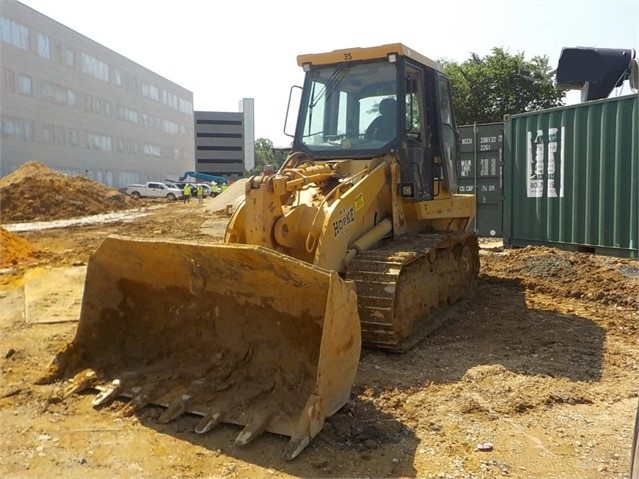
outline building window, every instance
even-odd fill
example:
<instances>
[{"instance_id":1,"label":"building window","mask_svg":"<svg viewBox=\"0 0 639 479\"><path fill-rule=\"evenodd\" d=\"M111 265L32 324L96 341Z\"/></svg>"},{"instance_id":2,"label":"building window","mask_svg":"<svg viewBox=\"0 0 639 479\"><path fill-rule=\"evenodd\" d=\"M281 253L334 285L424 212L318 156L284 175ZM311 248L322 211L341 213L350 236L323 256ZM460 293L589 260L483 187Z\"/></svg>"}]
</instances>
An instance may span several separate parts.
<instances>
[{"instance_id":1,"label":"building window","mask_svg":"<svg viewBox=\"0 0 639 479\"><path fill-rule=\"evenodd\" d=\"M118 105L117 109L118 119L124 121L136 124L138 123L138 112L122 105Z\"/></svg>"},{"instance_id":2,"label":"building window","mask_svg":"<svg viewBox=\"0 0 639 479\"><path fill-rule=\"evenodd\" d=\"M75 106L75 92L54 84L42 81L40 84L40 95L42 99L63 106Z\"/></svg>"},{"instance_id":3,"label":"building window","mask_svg":"<svg viewBox=\"0 0 639 479\"><path fill-rule=\"evenodd\" d=\"M159 145L145 143L143 146L144 155L156 157L161 157L161 149Z\"/></svg>"},{"instance_id":4,"label":"building window","mask_svg":"<svg viewBox=\"0 0 639 479\"><path fill-rule=\"evenodd\" d=\"M42 127L42 141L49 144L54 143L54 129L53 125L49 124L43 124Z\"/></svg>"},{"instance_id":5,"label":"building window","mask_svg":"<svg viewBox=\"0 0 639 479\"><path fill-rule=\"evenodd\" d=\"M184 99L180 98L179 101L179 110L184 113L191 114L193 113L193 107L192 103Z\"/></svg>"},{"instance_id":6,"label":"building window","mask_svg":"<svg viewBox=\"0 0 639 479\"><path fill-rule=\"evenodd\" d=\"M163 124L163 131L167 133L176 134L178 133L178 124L164 119Z\"/></svg>"},{"instance_id":7,"label":"building window","mask_svg":"<svg viewBox=\"0 0 639 479\"><path fill-rule=\"evenodd\" d=\"M144 82L142 82L142 95L157 102L159 102L159 90L157 86Z\"/></svg>"},{"instance_id":8,"label":"building window","mask_svg":"<svg viewBox=\"0 0 639 479\"><path fill-rule=\"evenodd\" d=\"M31 77L23 75L19 75L18 78L19 92L22 94L30 96L32 95L32 81Z\"/></svg>"},{"instance_id":9,"label":"building window","mask_svg":"<svg viewBox=\"0 0 639 479\"><path fill-rule=\"evenodd\" d=\"M102 151L112 151L112 138L109 136L88 132L86 134L86 148L90 149Z\"/></svg>"},{"instance_id":10,"label":"building window","mask_svg":"<svg viewBox=\"0 0 639 479\"><path fill-rule=\"evenodd\" d=\"M103 81L108 82L110 77L109 74L109 66L107 63L97 59L90 55L85 53L81 53L81 71L84 73Z\"/></svg>"},{"instance_id":11,"label":"building window","mask_svg":"<svg viewBox=\"0 0 639 479\"><path fill-rule=\"evenodd\" d=\"M146 113L141 113L142 119L142 124L145 126L149 126L149 115ZM152 122L151 120L151 124L152 126Z\"/></svg>"},{"instance_id":12,"label":"building window","mask_svg":"<svg viewBox=\"0 0 639 479\"><path fill-rule=\"evenodd\" d=\"M49 59L51 58L50 41L48 36L42 34L38 34L38 53L42 58Z\"/></svg>"},{"instance_id":13,"label":"building window","mask_svg":"<svg viewBox=\"0 0 639 479\"><path fill-rule=\"evenodd\" d=\"M4 17L0 17L0 35L3 42L28 51L30 48L29 33L29 29L25 26L17 22Z\"/></svg>"},{"instance_id":14,"label":"building window","mask_svg":"<svg viewBox=\"0 0 639 479\"><path fill-rule=\"evenodd\" d=\"M111 118L111 102L107 100L105 100L104 103L104 113L107 118Z\"/></svg>"},{"instance_id":15,"label":"building window","mask_svg":"<svg viewBox=\"0 0 639 479\"><path fill-rule=\"evenodd\" d=\"M69 107L74 108L76 107L77 103L77 96L76 92L72 90L68 90L67 93L67 103Z\"/></svg>"},{"instance_id":16,"label":"building window","mask_svg":"<svg viewBox=\"0 0 639 479\"><path fill-rule=\"evenodd\" d=\"M25 141L33 141L33 122L31 121L13 118L2 117L1 124L1 136L4 138L12 138Z\"/></svg>"},{"instance_id":17,"label":"building window","mask_svg":"<svg viewBox=\"0 0 639 479\"><path fill-rule=\"evenodd\" d=\"M176 110L178 109L178 96L174 93L169 92L165 90L162 90L162 102L167 105Z\"/></svg>"},{"instance_id":18,"label":"building window","mask_svg":"<svg viewBox=\"0 0 639 479\"><path fill-rule=\"evenodd\" d=\"M114 72L115 82L118 87L122 87L123 85L123 72L120 70L116 68L115 67Z\"/></svg>"}]
</instances>

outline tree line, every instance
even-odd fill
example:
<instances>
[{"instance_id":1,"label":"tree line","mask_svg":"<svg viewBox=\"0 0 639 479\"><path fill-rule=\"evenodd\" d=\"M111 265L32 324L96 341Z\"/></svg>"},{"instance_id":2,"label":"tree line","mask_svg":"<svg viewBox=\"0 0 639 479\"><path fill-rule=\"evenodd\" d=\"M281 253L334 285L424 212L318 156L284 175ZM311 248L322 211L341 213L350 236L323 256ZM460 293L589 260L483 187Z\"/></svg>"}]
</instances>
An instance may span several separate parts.
<instances>
[{"instance_id":1,"label":"tree line","mask_svg":"<svg viewBox=\"0 0 639 479\"><path fill-rule=\"evenodd\" d=\"M511 54L502 48L495 47L484 58L472 52L469 58L462 62L439 59L445 73L450 79L457 125L462 125L501 122L506 114L514 114L545 109L563 105L566 92L556 88L553 79L554 69L550 66L548 56L536 56L527 61L522 52ZM255 167L246 173L250 175L261 173L266 165L270 165L277 169L285 160L285 152L274 150L272 140L261 138L255 141Z\"/></svg>"}]
</instances>

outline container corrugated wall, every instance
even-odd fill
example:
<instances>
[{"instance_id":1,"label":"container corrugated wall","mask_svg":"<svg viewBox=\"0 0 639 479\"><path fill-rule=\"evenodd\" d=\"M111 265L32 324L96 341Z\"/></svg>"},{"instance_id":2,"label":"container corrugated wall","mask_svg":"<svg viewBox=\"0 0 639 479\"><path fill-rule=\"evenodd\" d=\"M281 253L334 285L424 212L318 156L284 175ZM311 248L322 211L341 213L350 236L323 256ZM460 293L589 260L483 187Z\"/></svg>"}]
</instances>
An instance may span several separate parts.
<instances>
[{"instance_id":1,"label":"container corrugated wall","mask_svg":"<svg viewBox=\"0 0 639 479\"><path fill-rule=\"evenodd\" d=\"M503 123L488 123L477 125L468 125L459 127L461 142L461 151L458 169L458 192L476 195L476 215L472 224L468 226L480 236L489 237L502 237L503 231Z\"/></svg>"},{"instance_id":2,"label":"container corrugated wall","mask_svg":"<svg viewBox=\"0 0 639 479\"><path fill-rule=\"evenodd\" d=\"M623 257L638 258L639 111L639 95L630 95L506 117L505 123L504 230L504 243L514 246L542 244L569 249Z\"/></svg>"}]
</instances>

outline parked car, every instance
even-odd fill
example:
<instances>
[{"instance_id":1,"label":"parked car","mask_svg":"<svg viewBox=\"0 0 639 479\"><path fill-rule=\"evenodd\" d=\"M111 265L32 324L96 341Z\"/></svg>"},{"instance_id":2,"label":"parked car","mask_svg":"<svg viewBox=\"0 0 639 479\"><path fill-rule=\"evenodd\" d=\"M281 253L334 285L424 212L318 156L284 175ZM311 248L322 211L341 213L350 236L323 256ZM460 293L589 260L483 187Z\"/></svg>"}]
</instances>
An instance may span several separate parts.
<instances>
[{"instance_id":1,"label":"parked car","mask_svg":"<svg viewBox=\"0 0 639 479\"><path fill-rule=\"evenodd\" d=\"M182 192L176 187L172 185L160 182L148 182L145 184L131 184L119 190L120 191L128 195L139 198L143 197L148 198L165 198L170 201L174 201L182 196Z\"/></svg>"}]
</instances>

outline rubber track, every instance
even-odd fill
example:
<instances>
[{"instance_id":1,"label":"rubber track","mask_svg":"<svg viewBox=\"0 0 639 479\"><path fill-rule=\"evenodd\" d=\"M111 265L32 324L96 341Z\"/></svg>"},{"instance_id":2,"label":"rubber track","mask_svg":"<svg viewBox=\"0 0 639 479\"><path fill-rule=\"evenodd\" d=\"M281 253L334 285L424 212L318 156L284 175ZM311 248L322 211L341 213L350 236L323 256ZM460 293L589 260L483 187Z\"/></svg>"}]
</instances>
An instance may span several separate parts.
<instances>
[{"instance_id":1,"label":"rubber track","mask_svg":"<svg viewBox=\"0 0 639 479\"><path fill-rule=\"evenodd\" d=\"M396 351L406 351L440 324L442 315L456 300L474 295L479 267L479 249L477 236L473 233L451 231L402 237L398 240L391 240L377 248L362 252L349 264L346 279L356 282L363 347Z\"/></svg>"}]
</instances>

